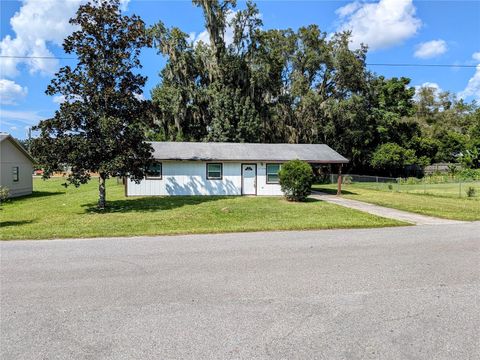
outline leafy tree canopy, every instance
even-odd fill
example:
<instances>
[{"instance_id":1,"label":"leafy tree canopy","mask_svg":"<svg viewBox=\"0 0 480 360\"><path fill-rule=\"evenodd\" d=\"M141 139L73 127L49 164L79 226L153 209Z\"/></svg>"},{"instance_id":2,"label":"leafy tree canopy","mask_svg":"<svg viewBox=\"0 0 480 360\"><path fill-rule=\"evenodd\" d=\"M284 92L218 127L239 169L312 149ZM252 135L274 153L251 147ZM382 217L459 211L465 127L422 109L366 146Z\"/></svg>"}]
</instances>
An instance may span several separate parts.
<instances>
[{"instance_id":1,"label":"leafy tree canopy","mask_svg":"<svg viewBox=\"0 0 480 360\"><path fill-rule=\"evenodd\" d=\"M161 81L152 92L152 100L158 112L156 127L150 134L151 139L162 140L294 143L326 143L350 159L350 170L364 173L383 171L373 167L371 159L381 144L393 143L412 151L422 164L437 161L457 161L469 148L472 155L478 148L478 135L474 130L476 105L458 101L450 94L445 92L437 94L435 90L427 87L417 90L410 86L410 79L404 77L388 79L368 71L365 65L367 47L352 51L349 46L350 32L337 33L330 37L316 25L304 26L296 30L288 29L264 30L255 3L247 2L245 9L237 9L234 0L193 0L194 4L202 9L209 38L208 43L192 41L187 33L178 28L168 28L160 22L150 29L157 51L168 59L166 65L161 71ZM233 40L226 42L227 28L233 30Z\"/></svg>"},{"instance_id":2,"label":"leafy tree canopy","mask_svg":"<svg viewBox=\"0 0 480 360\"><path fill-rule=\"evenodd\" d=\"M39 122L40 136L32 142L32 151L40 163L45 165L45 177L66 166L70 168L67 183L78 186L89 181L91 173L99 173L99 208L105 208L105 180L110 176L121 176L128 175L137 180L143 178L145 165L149 160L152 148L144 142L145 133L150 124L148 112L149 104L140 97L147 78L135 73L135 69L141 67L139 59L140 50L151 43L146 33L144 22L137 16L122 16L119 6L119 0L95 0L85 5L80 6L74 18L69 22L79 28L64 40L63 47L67 54L75 54L79 60L74 68L67 66L60 69L45 92L49 95L61 95L65 99L53 118Z\"/></svg>"}]
</instances>

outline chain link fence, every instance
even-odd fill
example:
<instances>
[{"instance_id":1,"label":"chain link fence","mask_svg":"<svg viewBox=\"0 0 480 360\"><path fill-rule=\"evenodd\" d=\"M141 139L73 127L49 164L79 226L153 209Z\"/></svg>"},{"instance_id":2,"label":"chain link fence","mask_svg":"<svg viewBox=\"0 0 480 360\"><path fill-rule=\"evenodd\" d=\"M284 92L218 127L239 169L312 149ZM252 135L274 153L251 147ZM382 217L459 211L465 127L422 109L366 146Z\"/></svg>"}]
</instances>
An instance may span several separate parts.
<instances>
[{"instance_id":1,"label":"chain link fence","mask_svg":"<svg viewBox=\"0 0 480 360\"><path fill-rule=\"evenodd\" d=\"M437 196L460 198L473 198L480 199L480 180L475 180L461 179L448 176L429 176L422 178L397 178L374 176L350 174L344 174L342 177L342 186L346 191L349 187L356 188L361 188L381 191L400 192L416 194L425 194ZM330 178L331 183L337 183L338 175L332 174Z\"/></svg>"}]
</instances>

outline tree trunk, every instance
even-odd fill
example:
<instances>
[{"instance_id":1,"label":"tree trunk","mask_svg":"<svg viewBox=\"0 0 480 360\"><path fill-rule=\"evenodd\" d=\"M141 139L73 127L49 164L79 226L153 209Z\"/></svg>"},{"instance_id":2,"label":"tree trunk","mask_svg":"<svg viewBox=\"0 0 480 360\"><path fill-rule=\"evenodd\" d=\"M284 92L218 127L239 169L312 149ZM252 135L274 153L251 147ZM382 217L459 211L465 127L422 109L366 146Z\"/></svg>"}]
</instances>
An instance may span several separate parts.
<instances>
[{"instance_id":1,"label":"tree trunk","mask_svg":"<svg viewBox=\"0 0 480 360\"><path fill-rule=\"evenodd\" d=\"M99 175L99 193L98 208L102 210L104 210L106 205L106 174L101 172Z\"/></svg>"}]
</instances>

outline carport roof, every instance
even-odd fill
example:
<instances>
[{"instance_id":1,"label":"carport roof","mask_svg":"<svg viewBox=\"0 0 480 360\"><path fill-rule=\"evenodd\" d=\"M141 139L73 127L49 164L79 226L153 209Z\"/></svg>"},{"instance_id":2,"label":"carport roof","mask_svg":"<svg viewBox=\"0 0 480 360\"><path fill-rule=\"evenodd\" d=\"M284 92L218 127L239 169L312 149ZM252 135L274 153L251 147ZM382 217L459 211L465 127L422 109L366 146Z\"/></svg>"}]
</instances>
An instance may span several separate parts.
<instances>
[{"instance_id":1,"label":"carport roof","mask_svg":"<svg viewBox=\"0 0 480 360\"><path fill-rule=\"evenodd\" d=\"M345 158L325 144L276 144L254 143L235 143L191 142L150 142L154 150L153 157L158 160L182 160L211 161L285 161L297 159L306 161L312 163L347 163L349 160Z\"/></svg>"}]
</instances>

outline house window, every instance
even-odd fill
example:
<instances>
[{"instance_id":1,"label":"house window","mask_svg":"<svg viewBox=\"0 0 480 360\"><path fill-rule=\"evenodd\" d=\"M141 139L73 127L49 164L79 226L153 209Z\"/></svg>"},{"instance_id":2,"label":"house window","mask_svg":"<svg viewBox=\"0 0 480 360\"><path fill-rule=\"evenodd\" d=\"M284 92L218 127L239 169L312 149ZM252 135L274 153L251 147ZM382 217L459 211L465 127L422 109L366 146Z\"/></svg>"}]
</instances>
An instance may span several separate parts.
<instances>
[{"instance_id":1,"label":"house window","mask_svg":"<svg viewBox=\"0 0 480 360\"><path fill-rule=\"evenodd\" d=\"M266 164L266 183L269 184L278 184L279 182L279 178L278 173L281 167L281 164Z\"/></svg>"},{"instance_id":2,"label":"house window","mask_svg":"<svg viewBox=\"0 0 480 360\"><path fill-rule=\"evenodd\" d=\"M208 163L206 164L207 168L207 179L210 180L221 180L223 175L223 164L219 163Z\"/></svg>"},{"instance_id":3,"label":"house window","mask_svg":"<svg viewBox=\"0 0 480 360\"><path fill-rule=\"evenodd\" d=\"M162 179L162 163L158 162L154 162L150 164L146 170L146 179Z\"/></svg>"},{"instance_id":4,"label":"house window","mask_svg":"<svg viewBox=\"0 0 480 360\"><path fill-rule=\"evenodd\" d=\"M17 165L16 167L12 167L12 176L13 182L18 182L19 180L19 168Z\"/></svg>"}]
</instances>

